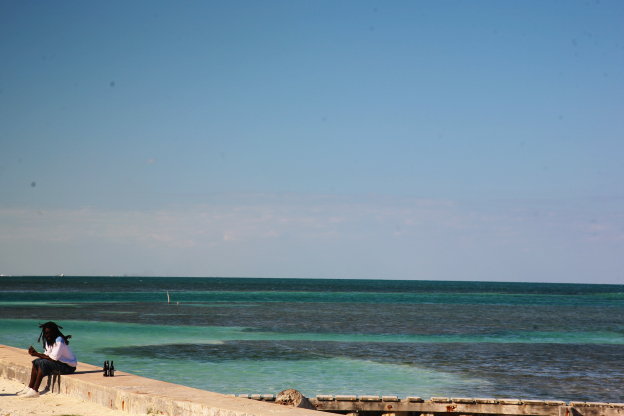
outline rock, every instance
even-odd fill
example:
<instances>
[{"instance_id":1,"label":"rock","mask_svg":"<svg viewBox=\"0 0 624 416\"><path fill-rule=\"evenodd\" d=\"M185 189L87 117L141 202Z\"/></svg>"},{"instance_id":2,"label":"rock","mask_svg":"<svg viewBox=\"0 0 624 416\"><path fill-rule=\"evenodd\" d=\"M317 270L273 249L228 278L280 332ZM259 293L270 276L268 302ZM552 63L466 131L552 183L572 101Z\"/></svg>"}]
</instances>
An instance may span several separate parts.
<instances>
[{"instance_id":1,"label":"rock","mask_svg":"<svg viewBox=\"0 0 624 416\"><path fill-rule=\"evenodd\" d=\"M277 394L275 402L277 404L300 408L309 409L315 409L309 400L298 391L294 389L286 389Z\"/></svg>"}]
</instances>

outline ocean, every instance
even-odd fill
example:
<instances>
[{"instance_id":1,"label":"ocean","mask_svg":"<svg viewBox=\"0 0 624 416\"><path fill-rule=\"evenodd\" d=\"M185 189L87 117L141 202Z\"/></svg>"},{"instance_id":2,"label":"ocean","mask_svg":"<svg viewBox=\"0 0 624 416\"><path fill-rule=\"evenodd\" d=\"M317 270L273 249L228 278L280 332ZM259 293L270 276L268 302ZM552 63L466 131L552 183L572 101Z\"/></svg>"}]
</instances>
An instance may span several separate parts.
<instances>
[{"instance_id":1,"label":"ocean","mask_svg":"<svg viewBox=\"0 0 624 416\"><path fill-rule=\"evenodd\" d=\"M37 324L51 319L64 327L63 333L73 335L70 345L81 361L100 366L106 360L114 360L116 369L152 378L222 393L275 393L293 387L309 397L319 394L352 394L414 396L483 397L585 401L624 402L624 285L367 280L146 277L4 277L0 277L0 343L25 349L36 344L39 331Z\"/></svg>"}]
</instances>

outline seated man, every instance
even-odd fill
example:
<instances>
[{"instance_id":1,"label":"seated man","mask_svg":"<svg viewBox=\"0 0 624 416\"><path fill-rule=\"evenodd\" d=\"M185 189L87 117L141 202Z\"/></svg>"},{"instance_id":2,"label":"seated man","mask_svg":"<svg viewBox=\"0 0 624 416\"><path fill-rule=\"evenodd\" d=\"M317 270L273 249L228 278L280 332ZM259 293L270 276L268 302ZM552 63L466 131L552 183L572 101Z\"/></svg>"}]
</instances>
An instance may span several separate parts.
<instances>
[{"instance_id":1,"label":"seated man","mask_svg":"<svg viewBox=\"0 0 624 416\"><path fill-rule=\"evenodd\" d=\"M68 346L71 335L65 336L59 330L63 328L52 322L47 322L38 326L42 329L38 341L43 340L44 353L39 353L31 345L28 350L29 354L38 358L33 360L30 380L29 385L16 394L23 397L32 398L39 396L38 390L41 384L43 377L54 373L59 374L71 374L76 370L77 360L74 354Z\"/></svg>"}]
</instances>

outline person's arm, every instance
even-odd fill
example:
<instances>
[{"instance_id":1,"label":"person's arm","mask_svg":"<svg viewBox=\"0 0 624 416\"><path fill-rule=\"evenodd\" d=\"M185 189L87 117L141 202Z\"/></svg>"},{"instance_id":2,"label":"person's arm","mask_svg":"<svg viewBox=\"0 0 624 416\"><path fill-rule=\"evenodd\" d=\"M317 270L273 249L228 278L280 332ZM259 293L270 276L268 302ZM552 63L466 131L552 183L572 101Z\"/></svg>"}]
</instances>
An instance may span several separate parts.
<instances>
[{"instance_id":1,"label":"person's arm","mask_svg":"<svg viewBox=\"0 0 624 416\"><path fill-rule=\"evenodd\" d=\"M49 360L54 361L53 359L46 355L42 353L37 352L34 348L35 347L30 346L28 350L28 353L32 356L34 356L40 358Z\"/></svg>"}]
</instances>

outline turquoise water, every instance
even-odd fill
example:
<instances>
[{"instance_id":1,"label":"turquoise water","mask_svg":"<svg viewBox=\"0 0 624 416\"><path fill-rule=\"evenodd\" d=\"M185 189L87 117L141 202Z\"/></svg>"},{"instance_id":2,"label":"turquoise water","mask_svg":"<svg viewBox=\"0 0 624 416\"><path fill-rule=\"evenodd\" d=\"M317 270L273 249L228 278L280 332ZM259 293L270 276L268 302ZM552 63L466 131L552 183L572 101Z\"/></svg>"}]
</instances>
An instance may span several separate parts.
<instances>
[{"instance_id":1,"label":"turquoise water","mask_svg":"<svg viewBox=\"0 0 624 416\"><path fill-rule=\"evenodd\" d=\"M621 388L624 377L624 285L575 285L516 283L266 279L71 277L58 278L4 277L0 281L0 343L26 348L36 342L39 322L52 319L64 326L64 333L73 335L71 345L83 362L99 365L106 359L115 361L118 370L224 393L276 393L287 388L296 388L306 394L385 394L431 396L511 397L622 402L624 398ZM167 291L172 301L167 305Z\"/></svg>"}]
</instances>

